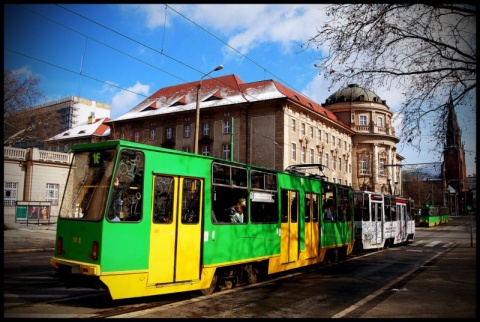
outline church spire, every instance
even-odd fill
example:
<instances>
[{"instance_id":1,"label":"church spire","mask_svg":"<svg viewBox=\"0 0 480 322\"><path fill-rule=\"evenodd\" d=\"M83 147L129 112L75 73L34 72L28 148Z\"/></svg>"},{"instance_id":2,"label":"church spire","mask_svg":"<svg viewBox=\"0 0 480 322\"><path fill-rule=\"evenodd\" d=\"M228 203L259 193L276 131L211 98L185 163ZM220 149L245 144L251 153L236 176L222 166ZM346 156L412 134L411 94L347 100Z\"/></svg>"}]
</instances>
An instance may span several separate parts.
<instances>
[{"instance_id":1,"label":"church spire","mask_svg":"<svg viewBox=\"0 0 480 322\"><path fill-rule=\"evenodd\" d=\"M446 148L451 147L457 147L457 148L461 147L461 131L458 125L457 119L454 106L452 97L450 92L450 97L447 106L448 111L447 112L446 140Z\"/></svg>"}]
</instances>

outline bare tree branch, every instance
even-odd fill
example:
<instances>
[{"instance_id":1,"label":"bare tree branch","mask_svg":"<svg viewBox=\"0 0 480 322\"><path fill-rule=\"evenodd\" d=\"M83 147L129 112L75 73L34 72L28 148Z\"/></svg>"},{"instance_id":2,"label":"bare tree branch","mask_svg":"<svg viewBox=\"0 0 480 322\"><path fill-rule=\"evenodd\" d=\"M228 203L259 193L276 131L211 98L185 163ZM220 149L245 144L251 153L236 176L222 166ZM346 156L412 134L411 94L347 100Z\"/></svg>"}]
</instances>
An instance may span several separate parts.
<instances>
[{"instance_id":1,"label":"bare tree branch","mask_svg":"<svg viewBox=\"0 0 480 322\"><path fill-rule=\"evenodd\" d=\"M43 146L43 141L57 134L60 130L60 120L57 114L48 110L44 108L31 109L36 103L43 99L43 93L37 88L40 82L39 78L28 74L25 75L11 71L4 71L4 145L15 145L22 142L26 146Z\"/></svg>"},{"instance_id":2,"label":"bare tree branch","mask_svg":"<svg viewBox=\"0 0 480 322\"><path fill-rule=\"evenodd\" d=\"M421 151L422 126L426 125L425 116L431 115L435 121L430 124L431 131L438 134L435 138L436 148L443 152L445 137L443 117L451 94L454 106L475 110L476 86L476 6L465 4L340 4L327 6L325 10L328 20L317 30L317 34L308 39L302 46L305 50L314 45L321 53L316 66L326 79L330 80L329 89L354 83L360 84L367 88L384 88L389 90L394 86L401 91L405 99L397 112L403 119L400 126L401 139Z\"/></svg>"}]
</instances>

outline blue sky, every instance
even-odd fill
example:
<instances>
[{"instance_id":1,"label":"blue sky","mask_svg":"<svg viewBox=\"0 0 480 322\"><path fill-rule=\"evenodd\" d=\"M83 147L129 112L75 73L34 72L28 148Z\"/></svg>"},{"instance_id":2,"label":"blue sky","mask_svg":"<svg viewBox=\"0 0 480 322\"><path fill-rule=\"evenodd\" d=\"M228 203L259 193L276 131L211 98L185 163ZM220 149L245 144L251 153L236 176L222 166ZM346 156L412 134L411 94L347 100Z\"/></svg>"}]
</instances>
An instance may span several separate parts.
<instances>
[{"instance_id":1,"label":"blue sky","mask_svg":"<svg viewBox=\"0 0 480 322\"><path fill-rule=\"evenodd\" d=\"M325 99L339 88L328 89L328 84L313 65L322 52L313 48L303 52L300 45L313 35L324 19L321 4L307 5L226 4L222 5L160 4L154 5L86 4L61 5L49 4L4 5L4 69L33 74L40 78L40 89L46 96L46 102L73 96L77 96L110 104L112 118L122 115L131 109L138 103L161 88L197 80L220 64L224 66L222 70L215 72L211 76L235 74L245 82L273 79L319 103L324 103ZM467 176L476 172L476 112L457 109L457 116L463 132L467 161ZM400 142L397 146L397 152L405 158L403 164L415 164L441 161L441 156L432 150L434 145L429 143L435 135L424 129L422 139L422 148L420 152ZM402 93L369 88L387 102L392 111L398 110L402 97Z\"/></svg>"}]
</instances>

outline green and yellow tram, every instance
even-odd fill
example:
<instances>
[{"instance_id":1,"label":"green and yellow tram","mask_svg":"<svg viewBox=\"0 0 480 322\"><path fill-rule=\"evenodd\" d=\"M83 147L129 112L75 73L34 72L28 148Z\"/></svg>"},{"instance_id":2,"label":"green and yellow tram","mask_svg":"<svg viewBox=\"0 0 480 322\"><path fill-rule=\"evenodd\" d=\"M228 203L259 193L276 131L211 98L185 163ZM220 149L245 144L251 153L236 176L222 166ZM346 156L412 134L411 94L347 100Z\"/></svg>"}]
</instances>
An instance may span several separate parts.
<instances>
[{"instance_id":1,"label":"green and yellow tram","mask_svg":"<svg viewBox=\"0 0 480 322\"><path fill-rule=\"evenodd\" d=\"M353 219L353 191L351 187L324 181L318 176L299 171L278 171L180 151L120 140L77 145L72 148L73 157L57 224L55 253L50 262L60 280L68 287L82 286L108 290L113 299L129 298L198 290L205 294L244 283L254 283L261 277L347 256L352 252L354 242ZM326 202L332 202L338 215L336 220L325 220L321 214Z\"/></svg>"},{"instance_id":2,"label":"green and yellow tram","mask_svg":"<svg viewBox=\"0 0 480 322\"><path fill-rule=\"evenodd\" d=\"M447 207L441 206L429 206L427 205L420 208L419 213L416 218L416 226L432 227L448 223L450 220L450 215Z\"/></svg>"}]
</instances>

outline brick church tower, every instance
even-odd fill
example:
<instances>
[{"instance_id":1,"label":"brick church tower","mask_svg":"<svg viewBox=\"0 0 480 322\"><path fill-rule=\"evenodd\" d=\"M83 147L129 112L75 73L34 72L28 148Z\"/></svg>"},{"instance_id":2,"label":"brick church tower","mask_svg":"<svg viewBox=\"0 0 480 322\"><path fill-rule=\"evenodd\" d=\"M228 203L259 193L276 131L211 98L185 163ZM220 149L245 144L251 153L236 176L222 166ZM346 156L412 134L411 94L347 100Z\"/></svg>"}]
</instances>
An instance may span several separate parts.
<instances>
[{"instance_id":1,"label":"brick church tower","mask_svg":"<svg viewBox=\"0 0 480 322\"><path fill-rule=\"evenodd\" d=\"M455 208L458 212L462 213L466 211L466 200L468 189L466 174L466 163L464 145L461 141L462 134L458 124L451 96L447 106L446 131L446 139L444 151L444 167L445 181L447 194L449 194L449 189L451 194L455 194L455 198L449 198L446 200L455 200ZM450 187L454 189L455 191L451 190Z\"/></svg>"}]
</instances>

